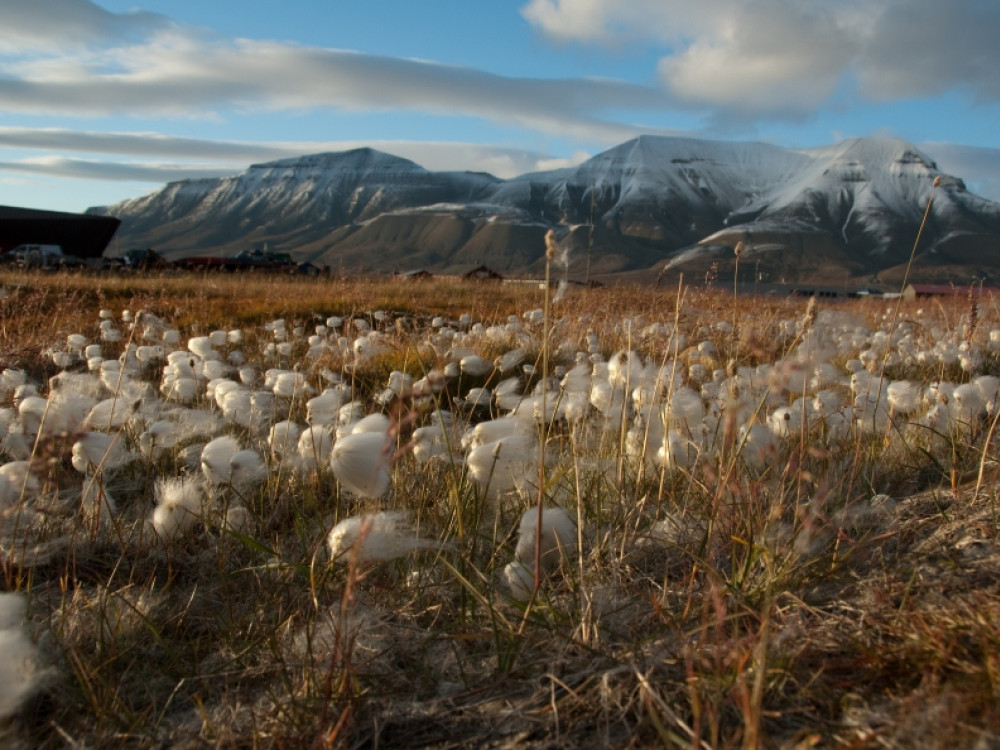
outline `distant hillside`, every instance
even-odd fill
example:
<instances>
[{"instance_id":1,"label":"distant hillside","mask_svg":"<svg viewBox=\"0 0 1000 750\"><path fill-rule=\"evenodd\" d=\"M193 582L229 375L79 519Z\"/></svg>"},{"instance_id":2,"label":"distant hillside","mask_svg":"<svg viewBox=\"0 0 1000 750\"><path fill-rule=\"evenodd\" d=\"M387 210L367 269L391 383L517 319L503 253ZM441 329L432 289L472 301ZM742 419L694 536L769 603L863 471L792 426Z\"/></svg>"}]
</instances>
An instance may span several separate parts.
<instances>
[{"instance_id":1,"label":"distant hillside","mask_svg":"<svg viewBox=\"0 0 1000 750\"><path fill-rule=\"evenodd\" d=\"M767 280L897 279L909 257L936 178L940 178L913 269L919 279L967 281L973 276L1000 283L1000 205L969 193L960 178L941 174L933 161L905 141L879 138L850 140L831 147L797 150L756 143L736 143L644 136L608 150L573 168L530 174L505 181L483 173L429 171L410 161L370 149L304 156L254 166L233 177L171 183L153 194L89 212L121 218L117 247L154 247L171 259L200 254L230 255L257 245L292 254L293 258L348 271L385 272L418 268L446 272L484 263L504 273L535 273L542 268L545 230L553 227L569 252L572 276L630 274L645 269L668 274L729 273L734 261L732 246L744 241L743 268Z\"/></svg>"}]
</instances>

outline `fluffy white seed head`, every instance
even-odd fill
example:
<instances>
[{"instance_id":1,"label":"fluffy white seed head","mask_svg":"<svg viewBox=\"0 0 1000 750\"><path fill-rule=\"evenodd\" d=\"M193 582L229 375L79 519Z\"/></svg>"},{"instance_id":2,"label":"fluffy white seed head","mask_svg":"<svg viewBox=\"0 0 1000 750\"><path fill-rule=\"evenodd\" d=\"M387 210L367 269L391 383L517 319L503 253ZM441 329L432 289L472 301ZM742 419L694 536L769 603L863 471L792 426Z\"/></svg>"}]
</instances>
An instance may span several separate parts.
<instances>
[{"instance_id":1,"label":"fluffy white seed head","mask_svg":"<svg viewBox=\"0 0 1000 750\"><path fill-rule=\"evenodd\" d=\"M86 432L75 442L72 448L72 464L77 471L85 474L99 466L106 470L113 470L118 469L125 465L133 456L126 448L124 436L120 433Z\"/></svg>"},{"instance_id":2,"label":"fluffy white seed head","mask_svg":"<svg viewBox=\"0 0 1000 750\"><path fill-rule=\"evenodd\" d=\"M30 502L37 494L41 485L39 479L30 471L30 462L26 460L15 460L0 466L0 508L8 507L21 501Z\"/></svg>"},{"instance_id":3,"label":"fluffy white seed head","mask_svg":"<svg viewBox=\"0 0 1000 750\"><path fill-rule=\"evenodd\" d=\"M301 433L301 428L295 421L285 420L273 425L269 431L268 446L273 457L280 460L290 457L297 452L297 446Z\"/></svg>"},{"instance_id":4,"label":"fluffy white seed head","mask_svg":"<svg viewBox=\"0 0 1000 750\"><path fill-rule=\"evenodd\" d=\"M330 464L335 476L344 488L357 495L370 498L379 498L388 491L391 481L389 469L389 463L392 447L384 430L374 432L355 432L339 438L330 453Z\"/></svg>"},{"instance_id":5,"label":"fluffy white seed head","mask_svg":"<svg viewBox=\"0 0 1000 750\"><path fill-rule=\"evenodd\" d=\"M250 491L263 483L267 476L267 468L261 456L257 451L250 449L243 449L236 452L230 459L230 482L235 489L240 492Z\"/></svg>"},{"instance_id":6,"label":"fluffy white seed head","mask_svg":"<svg viewBox=\"0 0 1000 750\"><path fill-rule=\"evenodd\" d=\"M903 415L910 414L918 409L921 401L922 389L918 383L905 380L899 380L889 383L886 391L889 402L894 412Z\"/></svg>"},{"instance_id":7,"label":"fluffy white seed head","mask_svg":"<svg viewBox=\"0 0 1000 750\"><path fill-rule=\"evenodd\" d=\"M230 482L232 473L231 460L240 450L240 446L237 440L228 435L224 435L214 439L203 447L200 460L202 471L207 481L213 484L225 484Z\"/></svg>"},{"instance_id":8,"label":"fluffy white seed head","mask_svg":"<svg viewBox=\"0 0 1000 750\"><path fill-rule=\"evenodd\" d=\"M162 478L156 481L155 492L157 504L152 515L152 525L155 532L163 539L173 539L181 537L192 530L201 516L203 494L201 486L195 477L186 477L182 478Z\"/></svg>"},{"instance_id":9,"label":"fluffy white seed head","mask_svg":"<svg viewBox=\"0 0 1000 750\"><path fill-rule=\"evenodd\" d=\"M158 420L150 425L147 430L140 435L138 441L140 453L148 459L155 459L165 451L171 449L176 445L178 437L178 431L175 423L169 420Z\"/></svg>"},{"instance_id":10,"label":"fluffy white seed head","mask_svg":"<svg viewBox=\"0 0 1000 750\"><path fill-rule=\"evenodd\" d=\"M218 358L218 354L215 350L211 339L207 336L197 336L188 340L188 350L203 359L213 359Z\"/></svg>"},{"instance_id":11,"label":"fluffy white seed head","mask_svg":"<svg viewBox=\"0 0 1000 750\"><path fill-rule=\"evenodd\" d=\"M321 425L304 428L298 440L297 450L301 466L304 471L309 472L317 470L319 466L325 465L329 460L334 441L334 432L330 427Z\"/></svg>"},{"instance_id":12,"label":"fluffy white seed head","mask_svg":"<svg viewBox=\"0 0 1000 750\"><path fill-rule=\"evenodd\" d=\"M523 562L516 560L507 564L502 571L503 580L512 597L517 600L524 601L529 600L534 589L534 575L533 568Z\"/></svg>"},{"instance_id":13,"label":"fluffy white seed head","mask_svg":"<svg viewBox=\"0 0 1000 750\"><path fill-rule=\"evenodd\" d=\"M698 444L690 438L674 430L670 430L664 436L662 445L657 454L657 460L660 465L671 471L690 468L697 462L700 453Z\"/></svg>"},{"instance_id":14,"label":"fluffy white seed head","mask_svg":"<svg viewBox=\"0 0 1000 750\"><path fill-rule=\"evenodd\" d=\"M37 650L24 630L22 624L26 609L24 597L18 593L0 593L0 718L5 719L15 713L23 701L37 689L41 675L37 657Z\"/></svg>"},{"instance_id":15,"label":"fluffy white seed head","mask_svg":"<svg viewBox=\"0 0 1000 750\"><path fill-rule=\"evenodd\" d=\"M533 466L537 466L538 454L538 441L534 434L514 433L489 443L482 444L472 449L466 456L466 463L470 476L487 496L495 498L513 489L524 487L535 479Z\"/></svg>"},{"instance_id":16,"label":"fluffy white seed head","mask_svg":"<svg viewBox=\"0 0 1000 750\"><path fill-rule=\"evenodd\" d=\"M577 551L577 532L575 523L564 509L557 507L542 508L541 517L539 547L541 569L545 571L557 567L563 555L570 556ZM530 508L522 514L515 554L516 560L534 569L537 530L539 526L539 513L537 508Z\"/></svg>"},{"instance_id":17,"label":"fluffy white seed head","mask_svg":"<svg viewBox=\"0 0 1000 750\"><path fill-rule=\"evenodd\" d=\"M741 428L738 443L740 447L740 454L747 466L756 471L761 471L776 459L778 450L776 439L773 432L766 426L759 424L754 424Z\"/></svg>"},{"instance_id":18,"label":"fluffy white seed head","mask_svg":"<svg viewBox=\"0 0 1000 750\"><path fill-rule=\"evenodd\" d=\"M437 547L436 542L419 538L414 531L407 513L384 511L345 519L333 527L326 538L331 558L335 562L346 562L348 553L354 553L358 562L373 562L394 559L418 549Z\"/></svg>"},{"instance_id":19,"label":"fluffy white seed head","mask_svg":"<svg viewBox=\"0 0 1000 750\"><path fill-rule=\"evenodd\" d=\"M306 407L306 421L311 425L334 425L337 421L339 411L343 404L344 394L340 389L327 389L323 393L308 400Z\"/></svg>"},{"instance_id":20,"label":"fluffy white seed head","mask_svg":"<svg viewBox=\"0 0 1000 750\"><path fill-rule=\"evenodd\" d=\"M986 403L982 393L974 383L964 383L955 387L949 402L949 407L954 419L960 422L969 423L973 421L985 412Z\"/></svg>"},{"instance_id":21,"label":"fluffy white seed head","mask_svg":"<svg viewBox=\"0 0 1000 750\"><path fill-rule=\"evenodd\" d=\"M412 452L417 463L422 464L434 459L447 459L449 455L449 444L444 425L436 424L418 428L414 430L411 438Z\"/></svg>"},{"instance_id":22,"label":"fluffy white seed head","mask_svg":"<svg viewBox=\"0 0 1000 750\"><path fill-rule=\"evenodd\" d=\"M463 373L473 377L482 377L493 371L493 363L478 355L469 355L462 358L459 363L460 368Z\"/></svg>"}]
</instances>

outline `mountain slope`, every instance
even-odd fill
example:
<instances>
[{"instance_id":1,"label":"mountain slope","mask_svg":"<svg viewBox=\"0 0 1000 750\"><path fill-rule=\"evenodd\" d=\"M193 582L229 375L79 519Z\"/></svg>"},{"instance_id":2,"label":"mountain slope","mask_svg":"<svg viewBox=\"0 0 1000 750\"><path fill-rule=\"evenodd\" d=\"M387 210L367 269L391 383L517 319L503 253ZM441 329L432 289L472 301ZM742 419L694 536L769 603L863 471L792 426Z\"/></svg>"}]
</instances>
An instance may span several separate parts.
<instances>
[{"instance_id":1,"label":"mountain slope","mask_svg":"<svg viewBox=\"0 0 1000 750\"><path fill-rule=\"evenodd\" d=\"M369 149L299 157L258 165L230 178L172 183L154 194L93 211L122 218L119 246L153 246L173 258L196 254L229 254L263 242L296 258L347 270L388 271L422 267L444 271L484 262L503 272L530 272L541 268L544 231L554 227L573 256L595 273L612 273L649 267L700 272L712 263L732 263L731 247L742 240L758 272L789 278L875 275L907 261L931 193L934 198L918 253L918 267L973 266L990 275L999 264L1000 205L968 193L960 179L941 174L932 160L908 143L888 138L858 139L819 149L796 150L756 143L735 143L643 136L603 152L576 167L501 180L486 174L430 172L410 161Z\"/></svg>"}]
</instances>

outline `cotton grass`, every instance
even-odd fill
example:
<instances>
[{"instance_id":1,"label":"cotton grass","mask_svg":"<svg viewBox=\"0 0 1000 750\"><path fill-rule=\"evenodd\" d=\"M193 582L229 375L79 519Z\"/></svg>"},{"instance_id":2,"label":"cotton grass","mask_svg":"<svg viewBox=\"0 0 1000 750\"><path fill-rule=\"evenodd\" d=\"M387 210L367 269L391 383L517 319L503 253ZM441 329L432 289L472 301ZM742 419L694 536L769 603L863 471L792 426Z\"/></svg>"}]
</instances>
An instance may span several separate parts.
<instances>
[{"instance_id":1,"label":"cotton grass","mask_svg":"<svg viewBox=\"0 0 1000 750\"><path fill-rule=\"evenodd\" d=\"M273 310L268 293L239 297L238 320L175 304L180 319L110 316L63 327L27 370L0 371L0 526L10 586L30 592L32 632L58 644L63 681L46 703L59 730L93 744L177 742L264 744L279 736L294 744L385 744L403 717L435 715L434 732L508 726L565 744L616 741L754 745L749 729L789 745L821 727L833 745L858 741L852 725L816 706L855 706L838 674L859 674L850 688L870 706L928 705L900 674L927 673L920 689L970 697L969 685L989 685L984 665L993 657L990 523L999 350L987 333L1000 325L984 305L982 334L966 346L951 321L822 308L805 329L801 301L768 300L748 315L745 302L682 289L682 296L573 293L548 312L527 292L518 308L434 317L412 308L424 290L409 286L405 315L391 305L341 304L331 282L314 309ZM954 575L941 589L957 594L930 607L927 582ZM509 689L546 712L496 712L511 701ZM75 358L54 384L53 346ZM717 324L721 307L739 304L738 326ZM982 485L970 499L960 492L981 468ZM849 625L851 611L865 611L863 634ZM969 591L982 618L961 613ZM898 731L885 719L875 732Z\"/></svg>"}]
</instances>

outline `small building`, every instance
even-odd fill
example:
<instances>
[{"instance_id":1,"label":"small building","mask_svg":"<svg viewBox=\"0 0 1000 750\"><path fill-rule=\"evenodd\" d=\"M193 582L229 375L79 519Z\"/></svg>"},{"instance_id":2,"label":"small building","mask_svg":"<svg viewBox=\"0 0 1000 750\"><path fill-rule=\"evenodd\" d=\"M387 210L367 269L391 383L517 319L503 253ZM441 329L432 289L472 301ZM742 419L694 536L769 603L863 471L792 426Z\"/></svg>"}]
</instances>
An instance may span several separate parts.
<instances>
[{"instance_id":1,"label":"small building","mask_svg":"<svg viewBox=\"0 0 1000 750\"><path fill-rule=\"evenodd\" d=\"M484 265L479 265L472 269L461 273L462 279L479 281L486 280L492 280L503 281L503 276L492 269Z\"/></svg>"},{"instance_id":2,"label":"small building","mask_svg":"<svg viewBox=\"0 0 1000 750\"><path fill-rule=\"evenodd\" d=\"M393 278L405 281L428 279L432 277L432 274L428 271L424 269L415 269L405 272L393 272Z\"/></svg>"},{"instance_id":3,"label":"small building","mask_svg":"<svg viewBox=\"0 0 1000 750\"><path fill-rule=\"evenodd\" d=\"M901 294L902 298L910 300L918 298L937 296L953 296L978 298L983 297L1000 298L1000 288L977 285L929 284L914 283L907 286Z\"/></svg>"}]
</instances>

